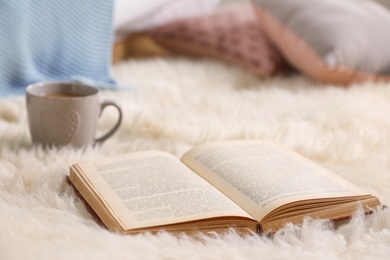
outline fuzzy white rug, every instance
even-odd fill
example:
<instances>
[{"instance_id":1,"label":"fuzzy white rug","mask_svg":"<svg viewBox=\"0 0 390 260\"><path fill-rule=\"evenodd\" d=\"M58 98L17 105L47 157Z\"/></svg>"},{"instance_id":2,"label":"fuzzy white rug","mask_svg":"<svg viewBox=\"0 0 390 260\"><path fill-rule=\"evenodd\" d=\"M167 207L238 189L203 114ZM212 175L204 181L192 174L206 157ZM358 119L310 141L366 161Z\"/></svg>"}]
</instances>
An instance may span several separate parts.
<instances>
[{"instance_id":1,"label":"fuzzy white rug","mask_svg":"<svg viewBox=\"0 0 390 260\"><path fill-rule=\"evenodd\" d=\"M239 237L234 233L194 239L185 236L175 237L165 233L158 235L145 234L124 236L112 233L98 226L64 180L69 166L76 161L141 150L158 149L180 156L193 145L209 141L225 139L271 139L291 148L380 197L384 204L390 205L390 85L368 84L344 88L317 84L299 76L283 79L259 80L240 70L209 61L158 60L132 61L116 65L113 71L125 89L120 91L104 91L103 97L116 99L123 105L125 121L116 135L99 147L76 150L68 147L55 150L47 150L31 145L23 97L0 101L0 259L358 259L390 259L390 209L364 219L358 214L347 224L336 230L325 221L306 221L302 227L288 225L272 239L258 236ZM115 120L116 110L107 110L102 116L99 126L100 131L107 129ZM125 90L134 85L135 90Z\"/></svg>"}]
</instances>

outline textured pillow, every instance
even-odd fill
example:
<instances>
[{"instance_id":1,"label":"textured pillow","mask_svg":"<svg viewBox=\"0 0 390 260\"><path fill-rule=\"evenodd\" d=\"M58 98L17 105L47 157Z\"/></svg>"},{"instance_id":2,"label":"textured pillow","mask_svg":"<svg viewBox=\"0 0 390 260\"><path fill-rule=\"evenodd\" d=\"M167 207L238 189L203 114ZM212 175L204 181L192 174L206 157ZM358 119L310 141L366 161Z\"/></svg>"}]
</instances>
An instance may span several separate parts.
<instances>
[{"instance_id":1,"label":"textured pillow","mask_svg":"<svg viewBox=\"0 0 390 260\"><path fill-rule=\"evenodd\" d=\"M390 80L390 12L382 6L370 0L262 0L254 0L260 24L270 39L294 68L320 81L337 84L347 85L351 83L369 80Z\"/></svg>"},{"instance_id":2,"label":"textured pillow","mask_svg":"<svg viewBox=\"0 0 390 260\"><path fill-rule=\"evenodd\" d=\"M152 29L149 32L152 38L160 44L172 52L197 57L201 57L214 58L241 66L248 69L258 75L263 76L269 76L286 69L286 63L275 49L269 44L257 23L258 23L256 15L252 5L236 5L225 9L219 10L209 14L191 18L178 20Z\"/></svg>"}]
</instances>

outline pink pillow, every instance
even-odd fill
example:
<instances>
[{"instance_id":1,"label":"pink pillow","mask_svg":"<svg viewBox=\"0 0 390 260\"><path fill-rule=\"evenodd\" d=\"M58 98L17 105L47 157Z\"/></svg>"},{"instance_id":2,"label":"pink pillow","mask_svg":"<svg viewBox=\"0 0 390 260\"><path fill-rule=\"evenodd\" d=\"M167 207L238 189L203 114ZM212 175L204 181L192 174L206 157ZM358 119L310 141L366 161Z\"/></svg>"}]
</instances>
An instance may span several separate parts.
<instances>
[{"instance_id":1,"label":"pink pillow","mask_svg":"<svg viewBox=\"0 0 390 260\"><path fill-rule=\"evenodd\" d=\"M281 56L267 40L264 35L258 24L256 15L252 5L235 5L232 7L222 9L210 14L176 21L152 29L148 32L154 40L169 50L175 53L187 55L194 57L217 59L246 68L260 76L270 76L287 69L287 64Z\"/></svg>"},{"instance_id":2,"label":"pink pillow","mask_svg":"<svg viewBox=\"0 0 390 260\"><path fill-rule=\"evenodd\" d=\"M258 0L253 0L256 5L256 11L260 24L271 41L276 46L283 56L294 68L310 77L323 82L344 85L370 80L377 81L390 81L390 53L389 49L390 37L390 12L372 0Z\"/></svg>"}]
</instances>

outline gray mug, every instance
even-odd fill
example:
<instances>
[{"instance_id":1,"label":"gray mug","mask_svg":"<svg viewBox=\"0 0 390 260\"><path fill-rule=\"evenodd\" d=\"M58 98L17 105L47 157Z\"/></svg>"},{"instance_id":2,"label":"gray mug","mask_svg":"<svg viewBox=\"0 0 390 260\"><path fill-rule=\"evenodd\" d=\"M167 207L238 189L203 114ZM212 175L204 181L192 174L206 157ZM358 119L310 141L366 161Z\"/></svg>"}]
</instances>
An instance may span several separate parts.
<instances>
[{"instance_id":1,"label":"gray mug","mask_svg":"<svg viewBox=\"0 0 390 260\"><path fill-rule=\"evenodd\" d=\"M107 100L100 101L99 96L99 89L85 84L68 82L42 82L29 85L26 89L26 102L29 125L31 136L34 143L39 143L45 146L53 146L71 145L77 147L81 147L90 145L104 141L115 133L121 124L122 118L122 112L121 108L116 102ZM116 108L118 112L118 117L117 121L111 129L105 134L99 138L95 138L98 118L106 106L112 106Z\"/></svg>"}]
</instances>

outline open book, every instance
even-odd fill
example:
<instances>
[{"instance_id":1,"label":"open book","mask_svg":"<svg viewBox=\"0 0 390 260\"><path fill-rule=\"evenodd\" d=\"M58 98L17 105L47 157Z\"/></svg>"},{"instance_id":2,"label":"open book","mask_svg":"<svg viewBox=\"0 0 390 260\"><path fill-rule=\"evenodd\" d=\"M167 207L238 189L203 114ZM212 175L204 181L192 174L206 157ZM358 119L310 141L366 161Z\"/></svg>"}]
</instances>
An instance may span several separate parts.
<instances>
[{"instance_id":1,"label":"open book","mask_svg":"<svg viewBox=\"0 0 390 260\"><path fill-rule=\"evenodd\" d=\"M121 233L152 232L162 230L174 232L219 231L235 227L239 232L249 230L256 232L274 232L288 222L299 224L305 217L320 218L335 220L348 219L361 204L366 214L380 205L379 199L294 152L267 141L225 141L197 145L182 156L181 160L165 152L155 151L139 152L78 163L71 166L69 179L85 200L102 221L108 229Z\"/></svg>"}]
</instances>

